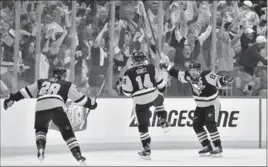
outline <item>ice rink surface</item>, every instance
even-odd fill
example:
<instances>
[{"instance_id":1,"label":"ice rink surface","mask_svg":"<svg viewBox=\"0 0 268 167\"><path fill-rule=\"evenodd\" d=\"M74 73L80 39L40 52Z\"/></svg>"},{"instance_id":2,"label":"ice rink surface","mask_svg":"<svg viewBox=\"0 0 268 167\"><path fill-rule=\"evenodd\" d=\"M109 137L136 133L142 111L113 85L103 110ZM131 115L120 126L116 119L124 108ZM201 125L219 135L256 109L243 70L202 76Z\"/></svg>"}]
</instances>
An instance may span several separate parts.
<instances>
[{"instance_id":1,"label":"ice rink surface","mask_svg":"<svg viewBox=\"0 0 268 167\"><path fill-rule=\"evenodd\" d=\"M83 153L87 160L87 165L90 166L152 166L266 166L266 149L224 149L223 157L219 158L205 157L199 157L197 154L197 150L193 149L189 150L184 149L182 150L152 150L152 161L144 160L139 158L136 150L126 151L101 151L85 152ZM41 164L35 155L16 156L8 157L1 157L1 166L6 166L10 165L15 166L22 166L26 165L37 166L52 166L56 165L65 166L77 166L80 164L72 157L71 153L67 153L51 154L47 153L44 161Z\"/></svg>"}]
</instances>

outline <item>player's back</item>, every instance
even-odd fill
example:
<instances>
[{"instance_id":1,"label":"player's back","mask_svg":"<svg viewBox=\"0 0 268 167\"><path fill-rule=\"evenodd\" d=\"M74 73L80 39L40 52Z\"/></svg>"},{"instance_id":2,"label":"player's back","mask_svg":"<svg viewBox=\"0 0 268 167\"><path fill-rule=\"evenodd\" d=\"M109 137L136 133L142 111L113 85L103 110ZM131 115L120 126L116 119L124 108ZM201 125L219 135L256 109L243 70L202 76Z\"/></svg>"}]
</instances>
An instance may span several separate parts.
<instances>
[{"instance_id":1,"label":"player's back","mask_svg":"<svg viewBox=\"0 0 268 167\"><path fill-rule=\"evenodd\" d=\"M159 95L159 91L157 90L157 86L159 81L163 82L163 79L159 78L159 77L155 68L152 64L145 64L147 65L142 65L133 67L129 69L125 72L124 79L124 83L123 90L125 94L129 94L133 99L136 104L146 104L150 103L155 100L158 96Z\"/></svg>"},{"instance_id":2,"label":"player's back","mask_svg":"<svg viewBox=\"0 0 268 167\"><path fill-rule=\"evenodd\" d=\"M49 110L54 108L63 107L65 110L65 104L67 100L68 99L72 100L75 104L82 106L86 105L87 106L88 106L88 102L92 102L91 101L88 97L78 90L76 86L70 82L62 80L56 78L52 78L50 79L40 79L35 82L32 84L20 90L20 92L24 98L37 98L36 109L36 111L40 111Z\"/></svg>"},{"instance_id":3,"label":"player's back","mask_svg":"<svg viewBox=\"0 0 268 167\"><path fill-rule=\"evenodd\" d=\"M68 97L69 90L72 84L73 83L62 80L46 79L45 79L41 79L37 81L37 85L38 89L37 94L37 99L36 110L45 110L58 107L65 107L65 102L67 101Z\"/></svg>"},{"instance_id":4,"label":"player's back","mask_svg":"<svg viewBox=\"0 0 268 167\"><path fill-rule=\"evenodd\" d=\"M36 107L36 111L47 110L54 108L61 107L65 108L65 102L67 101L70 87L71 87L72 83L63 80L47 79L39 79L33 84L26 87L24 94L25 94L31 97L36 97L37 99Z\"/></svg>"}]
</instances>

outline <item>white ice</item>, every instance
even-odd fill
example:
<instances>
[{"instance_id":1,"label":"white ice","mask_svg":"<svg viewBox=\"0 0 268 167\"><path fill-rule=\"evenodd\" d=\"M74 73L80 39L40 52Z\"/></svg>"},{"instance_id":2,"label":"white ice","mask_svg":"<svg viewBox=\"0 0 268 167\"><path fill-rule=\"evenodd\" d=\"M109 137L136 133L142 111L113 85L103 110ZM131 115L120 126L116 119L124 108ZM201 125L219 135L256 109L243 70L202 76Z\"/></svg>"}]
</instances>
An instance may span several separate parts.
<instances>
[{"instance_id":1,"label":"white ice","mask_svg":"<svg viewBox=\"0 0 268 167\"><path fill-rule=\"evenodd\" d=\"M130 151L103 151L83 152L84 155L87 159L87 165L92 166L266 166L266 149L225 149L224 152L223 157L219 158L203 157L199 157L197 154L197 150L193 149L189 150L183 149L181 150L152 150L152 159L151 161L140 159L137 155L137 151L132 150ZM41 163L37 160L36 155L15 156L9 157L1 157L1 166L22 166L26 165L35 166L53 166L57 165L64 166L68 166L79 165L77 161L72 157L71 153L64 153L56 154L46 153L45 160Z\"/></svg>"}]
</instances>

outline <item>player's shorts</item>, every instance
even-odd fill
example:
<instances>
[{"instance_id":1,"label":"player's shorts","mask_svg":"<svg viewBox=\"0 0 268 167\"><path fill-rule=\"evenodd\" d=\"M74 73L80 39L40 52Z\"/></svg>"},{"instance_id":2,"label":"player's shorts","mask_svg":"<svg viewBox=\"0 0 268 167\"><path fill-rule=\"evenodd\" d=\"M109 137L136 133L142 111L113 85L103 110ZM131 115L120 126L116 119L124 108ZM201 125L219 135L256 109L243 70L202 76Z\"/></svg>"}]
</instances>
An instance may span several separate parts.
<instances>
[{"instance_id":1,"label":"player's shorts","mask_svg":"<svg viewBox=\"0 0 268 167\"><path fill-rule=\"evenodd\" d=\"M194 119L195 117L194 121L197 122L198 122L199 125L204 125L208 123L218 123L218 116L220 108L220 105L210 105L212 106L204 107L205 108L196 107L196 109L194 113Z\"/></svg>"},{"instance_id":2,"label":"player's shorts","mask_svg":"<svg viewBox=\"0 0 268 167\"><path fill-rule=\"evenodd\" d=\"M140 105L136 104L135 109L135 111L137 119L139 125L144 124L145 124L149 126L149 120L152 114L150 110L150 107L154 106L155 107L163 106L164 100L164 99L163 95L158 95L158 97L152 102L148 104Z\"/></svg>"},{"instance_id":3,"label":"player's shorts","mask_svg":"<svg viewBox=\"0 0 268 167\"><path fill-rule=\"evenodd\" d=\"M47 110L39 111L35 113L35 129L48 129L50 121L52 120L57 127L61 130L59 131L68 130L72 129L67 115L62 107L59 107L57 108Z\"/></svg>"}]
</instances>

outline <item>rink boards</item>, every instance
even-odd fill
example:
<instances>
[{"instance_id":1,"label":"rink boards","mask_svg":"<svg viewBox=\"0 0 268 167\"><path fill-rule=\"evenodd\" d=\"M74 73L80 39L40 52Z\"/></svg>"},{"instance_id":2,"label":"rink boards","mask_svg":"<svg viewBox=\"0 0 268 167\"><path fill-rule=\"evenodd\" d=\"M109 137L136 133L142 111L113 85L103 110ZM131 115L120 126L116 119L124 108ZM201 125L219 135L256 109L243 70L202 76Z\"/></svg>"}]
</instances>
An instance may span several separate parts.
<instances>
[{"instance_id":1,"label":"rink boards","mask_svg":"<svg viewBox=\"0 0 268 167\"><path fill-rule=\"evenodd\" d=\"M105 98L97 100L99 104L97 109L91 112L88 118L87 127L82 131L76 132L76 136L81 145L83 150L105 150L120 149L124 150L131 149L140 149L141 146L135 116L132 112L133 108L133 103L131 99L125 98ZM220 134L223 142L224 147L233 148L266 148L266 99L259 99L223 98L221 101L221 110L218 116ZM168 118L172 126L171 132L165 134L159 126L156 115L153 111L150 121L150 127L149 131L152 138L152 147L166 149L195 148L200 147L195 134L192 128L192 121L195 104L192 98L165 98L165 106L168 113ZM22 100L14 105L6 111L1 107L1 156L25 153L35 153L34 115L35 104L35 100ZM50 130L47 137L47 141L48 149L52 152L67 151L66 145L58 131L54 130ZM72 120L81 121L82 109L78 107L75 111Z\"/></svg>"}]
</instances>

